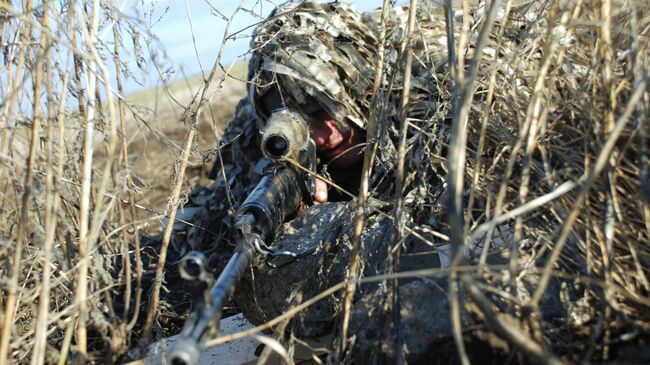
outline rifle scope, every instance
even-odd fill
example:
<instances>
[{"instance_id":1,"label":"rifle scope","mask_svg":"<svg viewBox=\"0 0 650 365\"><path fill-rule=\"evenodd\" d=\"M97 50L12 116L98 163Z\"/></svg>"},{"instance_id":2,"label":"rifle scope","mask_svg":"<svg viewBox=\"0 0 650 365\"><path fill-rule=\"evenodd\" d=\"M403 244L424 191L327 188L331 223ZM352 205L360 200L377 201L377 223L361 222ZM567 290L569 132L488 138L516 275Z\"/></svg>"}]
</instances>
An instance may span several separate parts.
<instances>
[{"instance_id":1,"label":"rifle scope","mask_svg":"<svg viewBox=\"0 0 650 365\"><path fill-rule=\"evenodd\" d=\"M307 150L310 137L310 134L307 121L298 113L285 109L281 109L273 112L267 123L266 127L262 131L262 151L267 158L272 161L276 161L286 157L295 160L300 160L299 155L301 151Z\"/></svg>"}]
</instances>

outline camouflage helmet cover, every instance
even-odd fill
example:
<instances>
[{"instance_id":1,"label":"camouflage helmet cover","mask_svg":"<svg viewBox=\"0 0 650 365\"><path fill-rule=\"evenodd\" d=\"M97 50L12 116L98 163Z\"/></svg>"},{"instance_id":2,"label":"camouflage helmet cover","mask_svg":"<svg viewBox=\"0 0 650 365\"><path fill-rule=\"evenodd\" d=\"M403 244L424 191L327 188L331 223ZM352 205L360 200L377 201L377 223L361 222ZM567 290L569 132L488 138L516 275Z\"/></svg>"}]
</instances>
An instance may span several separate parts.
<instances>
[{"instance_id":1,"label":"camouflage helmet cover","mask_svg":"<svg viewBox=\"0 0 650 365\"><path fill-rule=\"evenodd\" d=\"M308 114L323 109L337 120L340 128L345 131L351 123L361 128L365 128L365 118L369 107L374 75L373 61L377 59L377 39L375 27L368 25L367 20L350 5L343 3L322 3L310 1L293 1L281 5L272 12L268 19L256 28L251 44L252 56L249 65L249 97L257 111L260 121L267 119L271 110L263 104L270 99L276 99L272 104L281 107L286 107Z\"/></svg>"}]
</instances>

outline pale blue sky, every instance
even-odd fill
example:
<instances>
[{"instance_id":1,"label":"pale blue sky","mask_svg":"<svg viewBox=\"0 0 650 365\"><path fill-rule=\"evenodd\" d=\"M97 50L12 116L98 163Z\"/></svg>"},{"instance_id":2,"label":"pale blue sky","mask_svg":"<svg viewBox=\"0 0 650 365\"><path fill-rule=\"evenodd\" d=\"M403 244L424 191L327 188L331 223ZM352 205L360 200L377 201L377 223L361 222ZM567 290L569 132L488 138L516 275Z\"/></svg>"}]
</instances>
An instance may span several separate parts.
<instances>
[{"instance_id":1,"label":"pale blue sky","mask_svg":"<svg viewBox=\"0 0 650 365\"><path fill-rule=\"evenodd\" d=\"M229 18L239 6L239 1L207 0L140 0L124 0L117 5L122 5L125 14L148 18L150 32L157 37L166 54L166 61L162 58L163 69L172 81L188 76L192 76L201 73L201 68L208 73L218 54L227 21L218 16L213 8ZM254 27L249 27L263 19L244 11L239 11L233 19L229 34L245 29L241 34L239 39L228 41L225 46L222 61L222 65L228 65L246 52L250 41L250 35ZM157 71L148 63L143 73L135 66L135 62L130 62L133 72L137 73L136 77L144 82L143 87L132 81L127 82L125 91L130 92L154 86L159 83ZM251 0L243 0L242 7L264 16L268 15L274 7L283 1ZM381 6L382 0L351 0L359 11L371 10ZM195 38L196 52L192 39L188 9L190 14ZM145 59L149 59L145 45L143 45ZM149 74L144 78L140 75Z\"/></svg>"}]
</instances>

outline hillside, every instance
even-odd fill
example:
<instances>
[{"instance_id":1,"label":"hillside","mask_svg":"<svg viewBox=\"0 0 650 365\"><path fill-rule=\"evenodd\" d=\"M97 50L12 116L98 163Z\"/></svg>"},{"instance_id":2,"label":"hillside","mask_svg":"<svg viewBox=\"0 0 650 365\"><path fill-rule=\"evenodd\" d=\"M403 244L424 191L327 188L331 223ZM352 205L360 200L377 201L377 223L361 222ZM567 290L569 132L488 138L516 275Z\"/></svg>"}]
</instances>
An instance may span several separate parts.
<instances>
[{"instance_id":1,"label":"hillside","mask_svg":"<svg viewBox=\"0 0 650 365\"><path fill-rule=\"evenodd\" d=\"M164 211L171 191L175 163L180 153L183 140L188 130L188 126L182 122L181 118L184 111L203 84L202 77L198 75L185 80L178 81L166 86L128 94L127 99L135 112L127 113L127 126L129 138L129 150L135 175L142 183L142 202L156 211ZM229 77L225 77L221 88L214 96L199 122L197 137L188 169L186 186L192 186L200 182L208 173L214 160L214 150L227 121L232 117L237 102L246 95L245 83L239 80L246 80L247 64L238 64L230 70ZM222 72L217 77L222 77Z\"/></svg>"}]
</instances>

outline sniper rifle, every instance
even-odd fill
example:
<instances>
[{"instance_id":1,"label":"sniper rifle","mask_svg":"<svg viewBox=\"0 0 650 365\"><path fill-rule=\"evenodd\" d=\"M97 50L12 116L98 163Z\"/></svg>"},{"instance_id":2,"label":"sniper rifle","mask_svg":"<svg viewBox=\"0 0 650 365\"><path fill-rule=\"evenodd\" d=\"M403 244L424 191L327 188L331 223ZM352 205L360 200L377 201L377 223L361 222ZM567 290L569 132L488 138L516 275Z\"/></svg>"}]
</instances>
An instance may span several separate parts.
<instances>
[{"instance_id":1,"label":"sniper rifle","mask_svg":"<svg viewBox=\"0 0 650 365\"><path fill-rule=\"evenodd\" d=\"M270 162L262 178L237 211L237 218L234 227L234 240L236 244L233 255L213 285L209 285L211 275L207 271L206 259L202 253L195 251L188 254L180 263L181 276L198 284L194 286L199 288L198 300L170 354L169 360L172 365L197 365L206 341L218 335L222 309L233 293L237 284L256 253L267 255L285 255L292 256L291 252L275 252L266 244L274 239L277 230L287 217L296 211L303 200L308 204L313 204L312 198L315 187L315 176L305 171L314 171L316 166L316 150L314 141L311 139L307 122L297 113L284 109L274 111L262 133L261 150ZM296 161L303 168L297 168L286 161Z\"/></svg>"}]
</instances>

